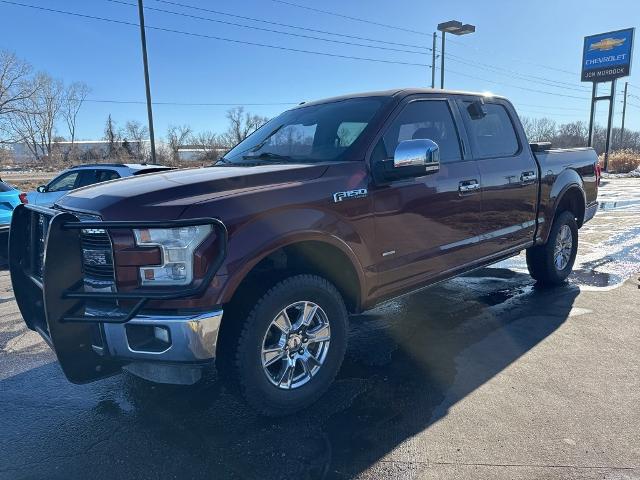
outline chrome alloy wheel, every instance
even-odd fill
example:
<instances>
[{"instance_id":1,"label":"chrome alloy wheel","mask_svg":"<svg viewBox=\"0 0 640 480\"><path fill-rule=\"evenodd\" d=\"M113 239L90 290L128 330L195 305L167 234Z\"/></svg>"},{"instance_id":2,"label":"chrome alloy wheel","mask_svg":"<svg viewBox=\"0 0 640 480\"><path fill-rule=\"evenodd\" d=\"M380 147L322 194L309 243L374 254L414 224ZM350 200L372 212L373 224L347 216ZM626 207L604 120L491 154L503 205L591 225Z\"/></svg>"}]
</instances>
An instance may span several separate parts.
<instances>
[{"instance_id":1,"label":"chrome alloy wheel","mask_svg":"<svg viewBox=\"0 0 640 480\"><path fill-rule=\"evenodd\" d=\"M320 306L310 301L299 301L288 306L278 313L269 326L263 340L261 354L261 358L263 370L270 382L275 386L282 389L294 389L303 385L317 375L325 360L328 352L331 335L329 321L325 313Z\"/></svg>"},{"instance_id":2,"label":"chrome alloy wheel","mask_svg":"<svg viewBox=\"0 0 640 480\"><path fill-rule=\"evenodd\" d=\"M572 233L571 228L566 224L561 227L557 237L554 249L554 264L557 270L560 271L564 270L568 264L571 257L573 244Z\"/></svg>"}]
</instances>

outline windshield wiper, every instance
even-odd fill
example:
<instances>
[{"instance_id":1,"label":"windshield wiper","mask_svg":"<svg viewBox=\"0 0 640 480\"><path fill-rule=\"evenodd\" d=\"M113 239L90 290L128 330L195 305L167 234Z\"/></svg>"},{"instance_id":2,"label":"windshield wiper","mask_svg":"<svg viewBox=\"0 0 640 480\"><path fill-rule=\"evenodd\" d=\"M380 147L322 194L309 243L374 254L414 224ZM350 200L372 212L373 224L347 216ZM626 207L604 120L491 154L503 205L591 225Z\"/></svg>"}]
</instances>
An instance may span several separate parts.
<instances>
[{"instance_id":1,"label":"windshield wiper","mask_svg":"<svg viewBox=\"0 0 640 480\"><path fill-rule=\"evenodd\" d=\"M275 160L275 161L282 160L291 160L291 156L281 155L276 153L270 152L263 152L256 155L243 155L242 158L249 160L268 160L266 161Z\"/></svg>"}]
</instances>

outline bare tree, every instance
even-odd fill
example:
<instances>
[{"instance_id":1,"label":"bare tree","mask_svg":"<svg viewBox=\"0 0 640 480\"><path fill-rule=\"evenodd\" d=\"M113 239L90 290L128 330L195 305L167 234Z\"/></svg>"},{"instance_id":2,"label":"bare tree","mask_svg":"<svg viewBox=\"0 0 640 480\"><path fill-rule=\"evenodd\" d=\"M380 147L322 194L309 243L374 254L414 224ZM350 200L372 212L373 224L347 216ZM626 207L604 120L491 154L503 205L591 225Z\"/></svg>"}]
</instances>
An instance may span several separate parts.
<instances>
[{"instance_id":1,"label":"bare tree","mask_svg":"<svg viewBox=\"0 0 640 480\"><path fill-rule=\"evenodd\" d=\"M30 90L34 92L31 96L21 101L19 107L14 109L9 118L10 126L16 140L25 142L36 159L40 159L44 157L51 158L56 125L60 115L63 103L63 83L59 80L54 79L45 73L38 73L31 81Z\"/></svg>"},{"instance_id":2,"label":"bare tree","mask_svg":"<svg viewBox=\"0 0 640 480\"><path fill-rule=\"evenodd\" d=\"M188 138L192 135L192 130L190 126L186 125L178 126L170 125L168 128L166 137L171 153L172 159L175 163L180 159L178 154L180 146L186 143Z\"/></svg>"},{"instance_id":3,"label":"bare tree","mask_svg":"<svg viewBox=\"0 0 640 480\"><path fill-rule=\"evenodd\" d=\"M189 142L195 147L201 150L202 153L198 159L200 161L210 161L215 162L218 158L218 152L225 139L221 139L220 136L211 131L204 131L193 135L189 138Z\"/></svg>"},{"instance_id":4,"label":"bare tree","mask_svg":"<svg viewBox=\"0 0 640 480\"><path fill-rule=\"evenodd\" d=\"M107 142L107 157L113 157L117 156L117 152L120 142L120 136L114 121L113 120L110 113L105 124L104 133L104 138Z\"/></svg>"},{"instance_id":5,"label":"bare tree","mask_svg":"<svg viewBox=\"0 0 640 480\"><path fill-rule=\"evenodd\" d=\"M149 133L148 128L136 120L131 121L127 121L121 136L128 140L129 148L132 156L140 161L145 159L147 152L144 142L148 139Z\"/></svg>"},{"instance_id":6,"label":"bare tree","mask_svg":"<svg viewBox=\"0 0 640 480\"><path fill-rule=\"evenodd\" d=\"M32 72L31 66L17 57L14 53L4 50L0 50L0 116L10 114L23 109L25 105L24 101L28 99L35 93L34 89L38 87L31 81L30 76Z\"/></svg>"},{"instance_id":7,"label":"bare tree","mask_svg":"<svg viewBox=\"0 0 640 480\"><path fill-rule=\"evenodd\" d=\"M535 118L525 117L522 121L525 132L529 141L533 142L537 141L541 142L546 141L551 142L556 134L556 123L551 119L545 117L541 118Z\"/></svg>"},{"instance_id":8,"label":"bare tree","mask_svg":"<svg viewBox=\"0 0 640 480\"><path fill-rule=\"evenodd\" d=\"M67 86L63 99L62 115L67 126L71 143L70 150L73 151L75 142L77 118L79 112L90 90L88 86L82 82L75 82Z\"/></svg>"},{"instance_id":9,"label":"bare tree","mask_svg":"<svg viewBox=\"0 0 640 480\"><path fill-rule=\"evenodd\" d=\"M269 120L267 117L257 115L245 112L244 107L241 106L235 107L227 111L226 116L229 122L228 129L224 135L225 143L229 146L233 146L238 144Z\"/></svg>"},{"instance_id":10,"label":"bare tree","mask_svg":"<svg viewBox=\"0 0 640 480\"><path fill-rule=\"evenodd\" d=\"M588 126L585 122L577 121L559 125L555 136L552 142L555 147L562 148L582 147L587 145L588 141Z\"/></svg>"}]
</instances>

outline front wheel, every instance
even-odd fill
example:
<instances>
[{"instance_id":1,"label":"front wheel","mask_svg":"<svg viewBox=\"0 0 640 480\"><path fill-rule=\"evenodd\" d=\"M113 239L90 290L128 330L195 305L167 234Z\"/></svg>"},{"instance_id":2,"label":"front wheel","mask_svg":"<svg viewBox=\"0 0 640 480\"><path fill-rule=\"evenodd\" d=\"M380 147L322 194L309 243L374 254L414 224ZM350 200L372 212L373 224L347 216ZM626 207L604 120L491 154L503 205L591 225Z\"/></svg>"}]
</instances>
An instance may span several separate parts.
<instances>
[{"instance_id":1,"label":"front wheel","mask_svg":"<svg viewBox=\"0 0 640 480\"><path fill-rule=\"evenodd\" d=\"M540 283L548 285L556 285L562 283L571 273L576 258L578 243L578 228L573 213L565 211L557 216L552 226L547 243L527 249L526 256L528 269L532 277Z\"/></svg>"},{"instance_id":2,"label":"front wheel","mask_svg":"<svg viewBox=\"0 0 640 480\"><path fill-rule=\"evenodd\" d=\"M347 313L342 297L334 286L323 278L312 275L296 275L280 282L263 295L247 317L236 345L235 372L246 401L261 413L272 416L287 415L304 408L316 401L330 386L340 367L345 353L347 340Z\"/></svg>"}]
</instances>

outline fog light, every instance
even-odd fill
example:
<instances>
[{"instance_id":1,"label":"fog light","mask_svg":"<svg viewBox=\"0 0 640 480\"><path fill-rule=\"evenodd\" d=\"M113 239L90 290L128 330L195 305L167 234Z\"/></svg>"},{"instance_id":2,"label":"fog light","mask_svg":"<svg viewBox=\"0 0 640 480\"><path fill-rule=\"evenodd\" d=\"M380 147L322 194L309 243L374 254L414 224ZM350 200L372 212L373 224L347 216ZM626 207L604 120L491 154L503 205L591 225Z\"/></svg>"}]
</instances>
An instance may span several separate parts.
<instances>
[{"instance_id":1,"label":"fog light","mask_svg":"<svg viewBox=\"0 0 640 480\"><path fill-rule=\"evenodd\" d=\"M159 340L163 342L168 344L169 342L169 334L168 330L164 327L160 327L156 326L155 328L154 326L154 337Z\"/></svg>"}]
</instances>

